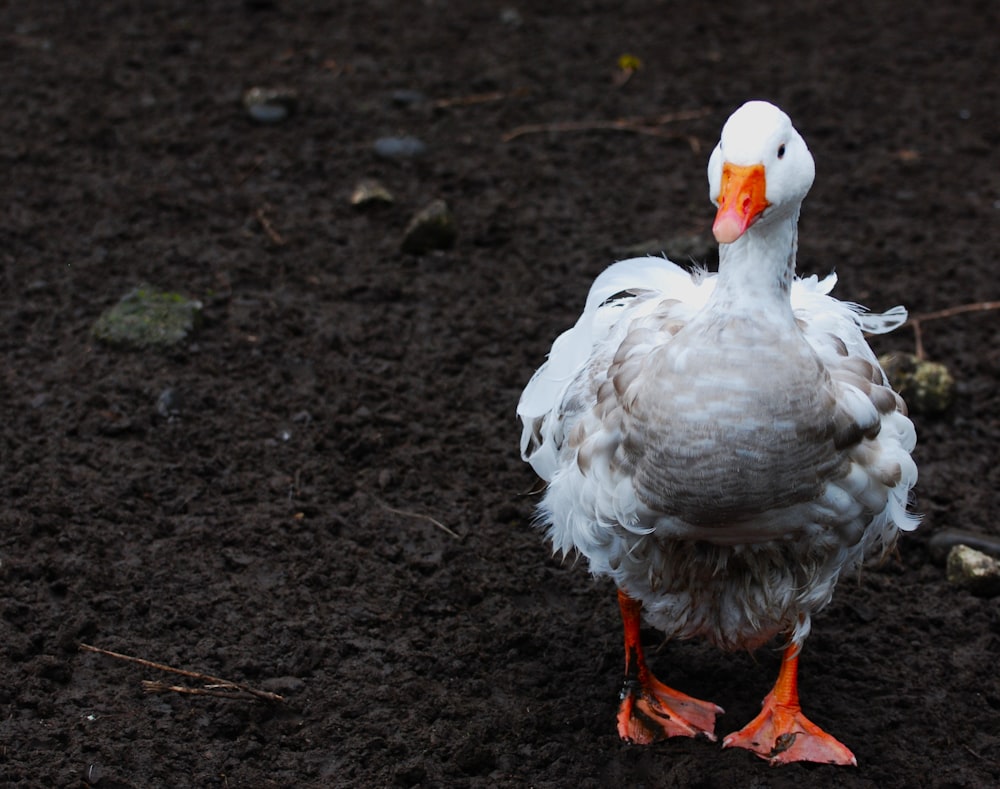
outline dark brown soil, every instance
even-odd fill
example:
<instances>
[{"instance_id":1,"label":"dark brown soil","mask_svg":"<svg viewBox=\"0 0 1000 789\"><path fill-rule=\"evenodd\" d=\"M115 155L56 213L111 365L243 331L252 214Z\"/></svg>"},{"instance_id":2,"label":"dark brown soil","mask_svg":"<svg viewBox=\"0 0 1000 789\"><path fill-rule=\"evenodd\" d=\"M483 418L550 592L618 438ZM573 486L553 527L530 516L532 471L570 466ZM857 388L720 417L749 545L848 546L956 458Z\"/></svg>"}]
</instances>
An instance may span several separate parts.
<instances>
[{"instance_id":1,"label":"dark brown soil","mask_svg":"<svg viewBox=\"0 0 1000 789\"><path fill-rule=\"evenodd\" d=\"M902 302L918 313L1000 297L996 265L1000 220L1000 13L995 2L561 2L535 5L476 2L48 2L2 5L2 412L0 443L0 784L21 787L636 786L657 787L988 787L1000 782L999 607L949 585L926 549L929 536L949 526L1000 535L1000 312L985 312L925 324L926 349L959 379L958 401L943 418L918 417L921 531L901 541L898 558L844 582L805 646L801 680L805 711L855 750L859 768L771 767L747 753L687 739L634 748L618 742L613 721L622 660L614 591L578 566L554 560L531 524L534 478L517 454L516 398L557 333L574 321L592 278L629 244L706 232L712 217L703 170L724 118L747 98L769 98L787 109L814 151L819 174L801 223L800 272L840 274L837 295L881 310ZM206 319L191 342L168 354L121 351L95 344L88 331L102 310L143 281L203 300ZM723 705L722 734L750 720L776 674L778 654L728 655L694 642L653 654L654 665L681 689ZM143 691L142 679L198 683L77 649L81 641L284 693L287 705ZM436 197L449 201L460 229L454 249L417 257L399 251L408 217ZM661 135L602 130L503 135L524 124L623 118L703 109L701 118L656 126ZM299 112L281 125L255 125L239 102L251 85L288 85L300 92ZM371 143L384 134L416 135L429 145L425 157L400 163L376 158ZM347 199L361 177L378 177L397 195L395 205L361 213ZM643 65L623 86L613 80L622 53L638 55ZM913 349L912 330L878 339L878 350Z\"/></svg>"}]
</instances>

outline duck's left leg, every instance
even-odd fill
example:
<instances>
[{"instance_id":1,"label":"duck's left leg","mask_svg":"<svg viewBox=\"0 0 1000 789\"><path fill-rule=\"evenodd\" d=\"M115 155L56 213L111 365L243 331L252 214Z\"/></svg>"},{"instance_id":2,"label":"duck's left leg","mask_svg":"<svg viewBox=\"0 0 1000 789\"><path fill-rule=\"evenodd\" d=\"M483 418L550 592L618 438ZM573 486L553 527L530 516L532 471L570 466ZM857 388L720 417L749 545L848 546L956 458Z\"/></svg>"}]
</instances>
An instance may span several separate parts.
<instances>
[{"instance_id":1,"label":"duck's left leg","mask_svg":"<svg viewBox=\"0 0 1000 789\"><path fill-rule=\"evenodd\" d=\"M715 717L724 711L717 705L688 696L660 682L647 667L640 640L640 621L641 603L631 598L623 591L619 591L618 596L625 634L626 669L617 718L619 736L625 741L644 745L667 737L703 735L713 742L717 739L714 733Z\"/></svg>"},{"instance_id":2,"label":"duck's left leg","mask_svg":"<svg viewBox=\"0 0 1000 789\"><path fill-rule=\"evenodd\" d=\"M793 643L785 649L778 678L772 690L764 699L761 713L741 730L727 736L723 742L723 747L739 747L751 750L774 765L803 761L856 766L857 762L851 751L839 741L808 720L801 712L797 687L797 674L799 646Z\"/></svg>"}]
</instances>

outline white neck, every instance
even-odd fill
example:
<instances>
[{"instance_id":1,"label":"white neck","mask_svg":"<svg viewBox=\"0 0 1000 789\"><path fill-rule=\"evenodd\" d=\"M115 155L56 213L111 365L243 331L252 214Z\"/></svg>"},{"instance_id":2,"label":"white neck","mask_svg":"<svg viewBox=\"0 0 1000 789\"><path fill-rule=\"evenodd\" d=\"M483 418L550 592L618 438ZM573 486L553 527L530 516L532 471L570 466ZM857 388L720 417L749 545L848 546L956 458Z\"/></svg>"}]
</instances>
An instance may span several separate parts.
<instances>
[{"instance_id":1,"label":"white neck","mask_svg":"<svg viewBox=\"0 0 1000 789\"><path fill-rule=\"evenodd\" d=\"M797 209L788 216L771 218L764 226L754 225L733 243L720 245L720 260L718 281L709 305L716 310L729 313L758 313L762 310L775 317L783 316L793 320L790 299L790 287L794 275L797 244L797 227L799 211Z\"/></svg>"}]
</instances>

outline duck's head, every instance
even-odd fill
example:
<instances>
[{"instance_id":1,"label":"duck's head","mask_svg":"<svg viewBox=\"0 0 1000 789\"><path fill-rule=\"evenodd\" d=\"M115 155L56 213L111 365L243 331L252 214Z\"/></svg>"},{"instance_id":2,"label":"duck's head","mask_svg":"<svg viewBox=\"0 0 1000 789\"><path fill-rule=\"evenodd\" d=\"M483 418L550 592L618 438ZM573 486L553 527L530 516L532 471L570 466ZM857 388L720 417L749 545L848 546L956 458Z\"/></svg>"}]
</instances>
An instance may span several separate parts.
<instances>
[{"instance_id":1,"label":"duck's head","mask_svg":"<svg viewBox=\"0 0 1000 789\"><path fill-rule=\"evenodd\" d=\"M814 161L805 143L785 113L773 105L763 101L752 101L745 104L732 114L723 128L720 141L712 152L708 168L710 198L719 207L712 229L718 243L734 243L752 226L758 224L762 227L776 219L796 215L800 205L812 184L815 172Z\"/></svg>"}]
</instances>

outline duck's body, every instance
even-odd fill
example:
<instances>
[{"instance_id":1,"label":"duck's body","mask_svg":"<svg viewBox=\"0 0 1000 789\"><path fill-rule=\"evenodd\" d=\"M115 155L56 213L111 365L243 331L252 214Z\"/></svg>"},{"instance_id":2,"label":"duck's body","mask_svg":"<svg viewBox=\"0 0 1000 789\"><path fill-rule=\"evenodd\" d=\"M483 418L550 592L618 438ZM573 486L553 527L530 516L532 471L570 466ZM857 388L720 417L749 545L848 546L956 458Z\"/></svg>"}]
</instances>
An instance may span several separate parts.
<instances>
[{"instance_id":1,"label":"duck's body","mask_svg":"<svg viewBox=\"0 0 1000 789\"><path fill-rule=\"evenodd\" d=\"M632 673L647 673L638 644L628 642L629 618L640 605L648 621L673 638L704 637L724 649L755 648L782 632L790 636L792 661L809 630L811 614L828 603L839 575L916 523L905 508L917 472L909 454L916 438L901 399L891 390L862 332L889 331L906 319L903 309L872 316L828 296L836 278L794 280L797 210L812 180L812 158L785 115L773 106L754 101L732 116L709 166L713 193L720 203L714 231L721 242L719 275L689 274L665 259L641 258L617 263L596 279L579 322L556 341L549 358L524 391L517 410L523 422L522 454L549 484L540 511L556 549L586 555L593 572L613 577L621 590ZM693 730L673 731L673 723L652 731L625 696L618 726L623 738L640 741L681 733L711 733L718 707L683 697ZM850 753L809 752L805 756L772 743L756 748L735 738L730 744L752 748L774 760L854 761ZM663 706L668 720L683 719L651 686L635 692L635 702Z\"/></svg>"}]
</instances>

